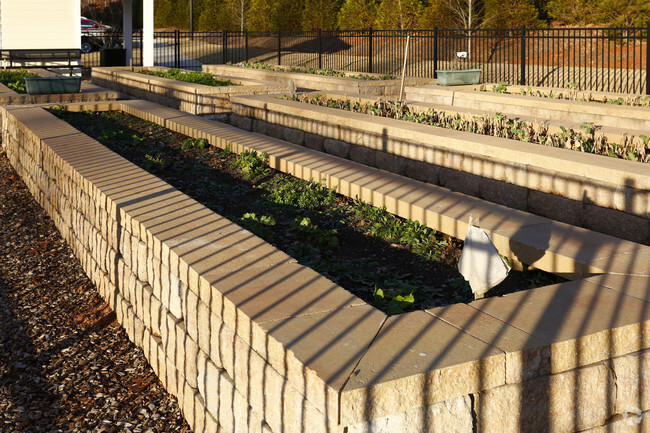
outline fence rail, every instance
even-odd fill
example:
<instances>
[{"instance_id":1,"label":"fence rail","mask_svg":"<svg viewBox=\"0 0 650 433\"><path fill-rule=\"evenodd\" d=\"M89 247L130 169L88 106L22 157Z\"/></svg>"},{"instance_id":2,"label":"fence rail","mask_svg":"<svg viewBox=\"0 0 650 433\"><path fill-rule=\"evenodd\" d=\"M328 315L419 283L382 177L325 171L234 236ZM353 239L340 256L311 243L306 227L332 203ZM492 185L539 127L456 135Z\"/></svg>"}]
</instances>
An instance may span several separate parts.
<instances>
[{"instance_id":1,"label":"fence rail","mask_svg":"<svg viewBox=\"0 0 650 433\"><path fill-rule=\"evenodd\" d=\"M154 60L157 65L199 70L202 64L219 64L247 61L289 66L333 69L366 73L400 74L407 36L411 37L406 74L413 77L436 77L436 70L456 68L481 68L483 82L501 82L531 86L568 87L584 90L643 94L650 94L650 45L648 41L650 26L649 21L646 27L618 28L529 29L524 26L517 29L441 29L409 31L367 29L354 31L200 32L170 31L154 33ZM132 65L141 65L141 35L135 35ZM84 67L99 66L99 57L90 53L82 58ZM467 57L459 65L455 54L460 51L468 52Z\"/></svg>"}]
</instances>

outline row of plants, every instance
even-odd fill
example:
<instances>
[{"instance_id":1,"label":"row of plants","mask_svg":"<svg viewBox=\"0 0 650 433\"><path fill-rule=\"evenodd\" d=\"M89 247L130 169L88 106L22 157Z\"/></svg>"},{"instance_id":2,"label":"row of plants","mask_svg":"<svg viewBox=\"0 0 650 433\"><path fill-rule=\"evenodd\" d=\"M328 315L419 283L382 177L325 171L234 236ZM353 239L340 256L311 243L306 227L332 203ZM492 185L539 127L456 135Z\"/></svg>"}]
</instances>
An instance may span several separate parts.
<instances>
[{"instance_id":1,"label":"row of plants","mask_svg":"<svg viewBox=\"0 0 650 433\"><path fill-rule=\"evenodd\" d=\"M583 123L579 130L561 127L559 133L550 133L548 124L540 123L532 123L510 118L501 113L492 116L463 116L459 114L429 109L425 112L412 108L406 103L391 101L361 102L348 99L338 99L319 94L301 94L289 99L301 102L376 116L392 118L473 133L511 139L595 154L641 162L650 163L650 137L643 135L638 137L626 136L624 143L609 143L605 135L597 134L593 123Z\"/></svg>"},{"instance_id":2,"label":"row of plants","mask_svg":"<svg viewBox=\"0 0 650 433\"><path fill-rule=\"evenodd\" d=\"M577 89L579 83L575 82L570 82L566 83L567 89L540 89L529 86L525 88L521 86L518 91L514 90L513 86L509 86L504 82L500 82L496 85L486 90L498 93L540 97L554 99L587 102L603 103L615 105L620 105L644 107L650 107L650 95L644 96L639 95L619 96L609 96L605 94L601 94L595 97L591 92L586 94Z\"/></svg>"},{"instance_id":3,"label":"row of plants","mask_svg":"<svg viewBox=\"0 0 650 433\"><path fill-rule=\"evenodd\" d=\"M53 110L57 115L125 157L168 182L221 215L227 216L232 220L363 299L390 314L473 300L471 290L457 270L457 262L463 243L411 220L406 220L356 199L350 199L339 195L332 189L315 180L306 181L272 170L268 165L268 156L252 150L236 155L228 151L212 147L203 139L193 139L173 133L157 125L117 112L91 113L69 113L60 108ZM555 276L538 271L512 273L502 284L489 293L496 295L550 284L559 281Z\"/></svg>"},{"instance_id":4,"label":"row of plants","mask_svg":"<svg viewBox=\"0 0 650 433\"><path fill-rule=\"evenodd\" d=\"M0 83L4 84L10 89L20 94L25 94L26 90L25 77L38 77L38 74L30 72L25 69L20 69L15 71L5 70L0 70Z\"/></svg>"},{"instance_id":5,"label":"row of plants","mask_svg":"<svg viewBox=\"0 0 650 433\"><path fill-rule=\"evenodd\" d=\"M227 63L228 66L232 66L241 67L264 70L275 71L299 73L335 77L350 78L364 80L392 80L397 78L391 74L381 75L357 74L352 74L327 68L321 69L295 67L284 67L272 65L261 62L251 62L246 61L234 64L232 63Z\"/></svg>"},{"instance_id":6,"label":"row of plants","mask_svg":"<svg viewBox=\"0 0 650 433\"><path fill-rule=\"evenodd\" d=\"M175 68L171 68L163 72L159 71L145 70L140 71L142 74L171 79L186 82L217 87L228 86L235 86L242 85L229 80L222 80L217 78L211 74L194 71L182 71Z\"/></svg>"}]
</instances>

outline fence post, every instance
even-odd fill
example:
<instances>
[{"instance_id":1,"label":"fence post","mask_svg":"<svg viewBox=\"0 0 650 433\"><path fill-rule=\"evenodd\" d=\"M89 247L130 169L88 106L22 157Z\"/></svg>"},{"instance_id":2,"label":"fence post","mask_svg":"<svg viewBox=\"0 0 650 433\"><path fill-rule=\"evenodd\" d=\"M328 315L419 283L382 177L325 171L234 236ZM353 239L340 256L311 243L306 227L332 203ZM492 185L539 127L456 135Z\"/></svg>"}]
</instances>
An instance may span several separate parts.
<instances>
[{"instance_id":1,"label":"fence post","mask_svg":"<svg viewBox=\"0 0 650 433\"><path fill-rule=\"evenodd\" d=\"M278 30L278 65L281 65L281 30Z\"/></svg>"},{"instance_id":2,"label":"fence post","mask_svg":"<svg viewBox=\"0 0 650 433\"><path fill-rule=\"evenodd\" d=\"M520 85L525 85L526 83L526 29L525 25L521 25L521 48L520 69L521 67L520 74Z\"/></svg>"},{"instance_id":3,"label":"fence post","mask_svg":"<svg viewBox=\"0 0 650 433\"><path fill-rule=\"evenodd\" d=\"M178 68L180 68L179 62L180 63L179 53L180 49L180 31L177 29L174 34L174 67L178 69Z\"/></svg>"},{"instance_id":4,"label":"fence post","mask_svg":"<svg viewBox=\"0 0 650 433\"><path fill-rule=\"evenodd\" d=\"M319 27L318 32L318 68L322 70L322 54L323 50L322 41L322 31Z\"/></svg>"},{"instance_id":5,"label":"fence post","mask_svg":"<svg viewBox=\"0 0 650 433\"><path fill-rule=\"evenodd\" d=\"M245 61L247 62L249 61L248 40L248 32L249 31L245 30Z\"/></svg>"},{"instance_id":6,"label":"fence post","mask_svg":"<svg viewBox=\"0 0 650 433\"><path fill-rule=\"evenodd\" d=\"M227 30L223 30L222 35L222 64L226 64L228 59L227 54L228 45L227 38Z\"/></svg>"},{"instance_id":7,"label":"fence post","mask_svg":"<svg viewBox=\"0 0 650 433\"><path fill-rule=\"evenodd\" d=\"M646 45L646 94L650 96L650 21L647 22Z\"/></svg>"},{"instance_id":8,"label":"fence post","mask_svg":"<svg viewBox=\"0 0 650 433\"><path fill-rule=\"evenodd\" d=\"M433 39L434 37L433 46L433 60L434 70L433 79L437 78L438 62L438 27L434 25Z\"/></svg>"},{"instance_id":9,"label":"fence post","mask_svg":"<svg viewBox=\"0 0 650 433\"><path fill-rule=\"evenodd\" d=\"M371 27L370 26L368 36L369 34L368 41L369 44L368 49L368 71L369 73L373 73L373 28Z\"/></svg>"}]
</instances>

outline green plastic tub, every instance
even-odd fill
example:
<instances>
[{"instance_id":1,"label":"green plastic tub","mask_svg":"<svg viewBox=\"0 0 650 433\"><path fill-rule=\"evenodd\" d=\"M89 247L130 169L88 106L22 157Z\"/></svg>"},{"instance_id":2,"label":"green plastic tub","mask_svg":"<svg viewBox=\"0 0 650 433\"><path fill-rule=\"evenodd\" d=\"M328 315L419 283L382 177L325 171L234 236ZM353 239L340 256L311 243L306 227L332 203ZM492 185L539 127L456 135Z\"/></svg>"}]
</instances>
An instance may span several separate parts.
<instances>
[{"instance_id":1,"label":"green plastic tub","mask_svg":"<svg viewBox=\"0 0 650 433\"><path fill-rule=\"evenodd\" d=\"M478 84L480 80L481 69L467 69L465 70L436 70L438 80L438 84L443 86L466 85Z\"/></svg>"},{"instance_id":2,"label":"green plastic tub","mask_svg":"<svg viewBox=\"0 0 650 433\"><path fill-rule=\"evenodd\" d=\"M81 77L26 77L25 80L27 93L31 95L77 93L80 91L81 81Z\"/></svg>"}]
</instances>

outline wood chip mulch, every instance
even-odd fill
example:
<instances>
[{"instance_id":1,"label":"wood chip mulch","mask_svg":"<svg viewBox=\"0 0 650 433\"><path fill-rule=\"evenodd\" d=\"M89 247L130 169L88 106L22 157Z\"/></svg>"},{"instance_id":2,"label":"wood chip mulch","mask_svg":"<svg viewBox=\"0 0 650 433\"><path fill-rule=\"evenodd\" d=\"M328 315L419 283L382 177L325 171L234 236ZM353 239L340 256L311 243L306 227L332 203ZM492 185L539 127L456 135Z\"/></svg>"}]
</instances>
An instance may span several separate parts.
<instances>
[{"instance_id":1,"label":"wood chip mulch","mask_svg":"<svg viewBox=\"0 0 650 433\"><path fill-rule=\"evenodd\" d=\"M175 398L166 392L147 363L142 351L133 345L115 319L115 315L98 294L93 284L85 275L79 263L45 212L35 201L8 161L4 152L0 151L0 432L147 432L189 432L190 428L184 420Z\"/></svg>"}]
</instances>

